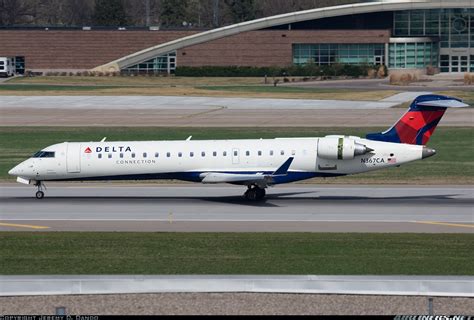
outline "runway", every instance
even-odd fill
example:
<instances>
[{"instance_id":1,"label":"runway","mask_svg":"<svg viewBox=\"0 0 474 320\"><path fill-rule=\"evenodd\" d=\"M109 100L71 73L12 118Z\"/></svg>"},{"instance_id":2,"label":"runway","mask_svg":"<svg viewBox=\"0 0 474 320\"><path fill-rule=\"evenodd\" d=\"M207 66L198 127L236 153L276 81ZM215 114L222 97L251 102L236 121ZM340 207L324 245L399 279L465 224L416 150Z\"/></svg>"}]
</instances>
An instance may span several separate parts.
<instances>
[{"instance_id":1,"label":"runway","mask_svg":"<svg viewBox=\"0 0 474 320\"><path fill-rule=\"evenodd\" d=\"M389 126L398 120L405 110L398 108L390 108L416 96L411 93L402 93L380 101L357 101L281 99L220 98L198 97L174 97L154 96L150 97L118 96L99 96L95 97L85 96L73 97L37 96L0 96L0 126L107 126L134 127L139 126L172 127L348 127L373 126ZM445 126L473 126L474 108L459 108L447 113L440 125Z\"/></svg>"},{"instance_id":2,"label":"runway","mask_svg":"<svg viewBox=\"0 0 474 320\"><path fill-rule=\"evenodd\" d=\"M23 231L98 231L169 232L406 232L439 233L474 233L474 192L471 186L443 186L435 187L413 186L335 186L313 185L287 185L269 189L267 201L260 203L249 203L242 198L243 188L230 186L207 186L183 184L160 185L86 184L50 184L44 200L34 199L34 187L11 184L1 185L0 202L0 230Z\"/></svg>"}]
</instances>

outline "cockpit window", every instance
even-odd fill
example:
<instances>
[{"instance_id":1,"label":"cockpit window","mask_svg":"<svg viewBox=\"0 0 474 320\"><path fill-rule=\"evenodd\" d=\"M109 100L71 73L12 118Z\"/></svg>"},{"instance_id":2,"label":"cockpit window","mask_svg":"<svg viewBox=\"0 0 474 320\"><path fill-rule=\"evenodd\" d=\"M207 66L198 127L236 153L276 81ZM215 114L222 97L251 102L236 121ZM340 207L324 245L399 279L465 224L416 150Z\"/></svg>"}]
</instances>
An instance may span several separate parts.
<instances>
[{"instance_id":1,"label":"cockpit window","mask_svg":"<svg viewBox=\"0 0 474 320\"><path fill-rule=\"evenodd\" d=\"M45 151L39 151L33 155L33 158L54 158L55 156L55 152Z\"/></svg>"}]
</instances>

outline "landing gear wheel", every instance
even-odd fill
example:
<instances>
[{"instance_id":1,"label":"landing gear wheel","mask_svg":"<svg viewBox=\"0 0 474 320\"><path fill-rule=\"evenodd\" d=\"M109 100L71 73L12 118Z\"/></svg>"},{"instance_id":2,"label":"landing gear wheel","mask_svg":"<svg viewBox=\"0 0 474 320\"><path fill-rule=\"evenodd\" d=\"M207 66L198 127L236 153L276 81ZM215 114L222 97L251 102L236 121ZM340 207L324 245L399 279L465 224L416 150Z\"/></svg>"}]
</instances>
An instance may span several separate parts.
<instances>
[{"instance_id":1,"label":"landing gear wheel","mask_svg":"<svg viewBox=\"0 0 474 320\"><path fill-rule=\"evenodd\" d=\"M265 189L260 188L256 188L256 200L263 200L265 197L266 193Z\"/></svg>"},{"instance_id":2,"label":"landing gear wheel","mask_svg":"<svg viewBox=\"0 0 474 320\"><path fill-rule=\"evenodd\" d=\"M47 189L46 188L45 186L41 181L37 181L35 184L35 185L38 189L38 191L36 193L36 198L39 199L43 199L45 194L44 195L43 188Z\"/></svg>"},{"instance_id":3,"label":"landing gear wheel","mask_svg":"<svg viewBox=\"0 0 474 320\"><path fill-rule=\"evenodd\" d=\"M244 196L246 200L251 201L260 201L264 199L266 194L266 193L265 189L257 187L258 186L252 186L248 188L249 189L245 192Z\"/></svg>"}]
</instances>

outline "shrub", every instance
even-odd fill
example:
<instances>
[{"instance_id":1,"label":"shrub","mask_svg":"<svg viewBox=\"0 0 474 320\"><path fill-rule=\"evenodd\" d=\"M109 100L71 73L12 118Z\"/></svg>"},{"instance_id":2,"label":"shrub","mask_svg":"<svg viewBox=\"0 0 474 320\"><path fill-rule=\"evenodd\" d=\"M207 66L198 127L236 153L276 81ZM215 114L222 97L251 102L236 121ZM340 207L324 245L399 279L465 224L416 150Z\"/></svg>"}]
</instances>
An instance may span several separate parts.
<instances>
[{"instance_id":1,"label":"shrub","mask_svg":"<svg viewBox=\"0 0 474 320\"><path fill-rule=\"evenodd\" d=\"M308 77L312 78L321 77L347 76L357 78L367 76L368 69L373 69L372 65L358 65L338 64L318 66L313 63L303 65L294 65L286 67L252 67L230 66L214 66L192 67L181 66L176 68L175 76L192 77L273 77L281 76L286 77Z\"/></svg>"},{"instance_id":2,"label":"shrub","mask_svg":"<svg viewBox=\"0 0 474 320\"><path fill-rule=\"evenodd\" d=\"M464 84L466 85L470 85L474 84L474 74L466 73L464 75Z\"/></svg>"},{"instance_id":3,"label":"shrub","mask_svg":"<svg viewBox=\"0 0 474 320\"><path fill-rule=\"evenodd\" d=\"M387 74L387 67L385 65L381 65L381 67L380 65L377 71L377 78L385 78Z\"/></svg>"},{"instance_id":4,"label":"shrub","mask_svg":"<svg viewBox=\"0 0 474 320\"><path fill-rule=\"evenodd\" d=\"M430 65L426 67L426 74L429 75L435 75L437 71L437 68L434 67Z\"/></svg>"},{"instance_id":5,"label":"shrub","mask_svg":"<svg viewBox=\"0 0 474 320\"><path fill-rule=\"evenodd\" d=\"M374 77L375 79L377 74L376 70L372 69L368 69L367 71L367 75L368 77L373 79Z\"/></svg>"},{"instance_id":6,"label":"shrub","mask_svg":"<svg viewBox=\"0 0 474 320\"><path fill-rule=\"evenodd\" d=\"M395 73L393 74L391 74L389 79L390 83L390 84L395 85L399 84L400 82L400 75Z\"/></svg>"}]
</instances>

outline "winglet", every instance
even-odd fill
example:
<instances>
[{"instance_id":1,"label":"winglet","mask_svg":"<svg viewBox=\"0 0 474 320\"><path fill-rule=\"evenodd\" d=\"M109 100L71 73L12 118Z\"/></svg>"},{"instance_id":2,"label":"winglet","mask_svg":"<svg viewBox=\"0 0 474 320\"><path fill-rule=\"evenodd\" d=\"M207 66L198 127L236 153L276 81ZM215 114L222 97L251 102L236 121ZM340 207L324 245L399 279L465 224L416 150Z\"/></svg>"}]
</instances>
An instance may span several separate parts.
<instances>
[{"instance_id":1,"label":"winglet","mask_svg":"<svg viewBox=\"0 0 474 320\"><path fill-rule=\"evenodd\" d=\"M292 163L294 159L294 157L290 157L285 163L272 174L272 176L282 175L286 175L288 171L288 170Z\"/></svg>"}]
</instances>

